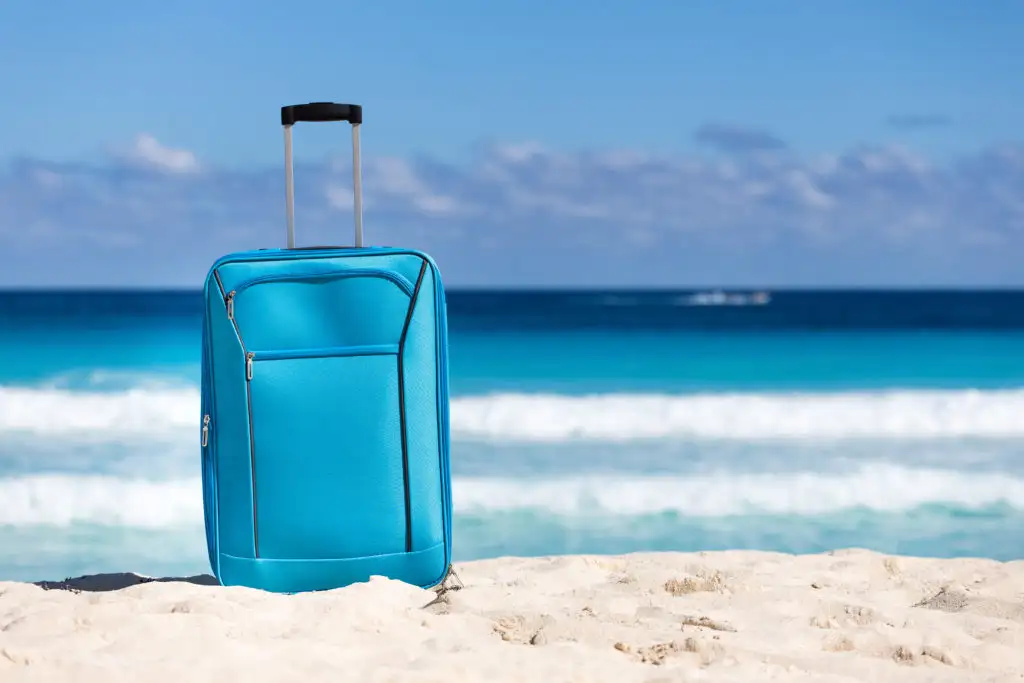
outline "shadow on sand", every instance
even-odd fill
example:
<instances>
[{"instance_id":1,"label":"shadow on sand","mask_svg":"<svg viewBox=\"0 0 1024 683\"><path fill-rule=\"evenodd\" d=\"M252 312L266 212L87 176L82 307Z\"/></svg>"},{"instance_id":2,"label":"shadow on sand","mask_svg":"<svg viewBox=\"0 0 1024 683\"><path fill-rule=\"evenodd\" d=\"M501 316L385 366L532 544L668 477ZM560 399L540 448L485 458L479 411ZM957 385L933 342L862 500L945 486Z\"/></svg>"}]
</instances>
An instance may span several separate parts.
<instances>
[{"instance_id":1,"label":"shadow on sand","mask_svg":"<svg viewBox=\"0 0 1024 683\"><path fill-rule=\"evenodd\" d=\"M212 575L198 575L186 577L170 577L156 578L143 576L130 572L125 573L112 573L89 575L66 579L62 581L40 581L33 584L47 590L65 590L75 592L102 592L115 591L141 584L156 582L185 582L205 586L219 586L217 581Z\"/></svg>"}]
</instances>

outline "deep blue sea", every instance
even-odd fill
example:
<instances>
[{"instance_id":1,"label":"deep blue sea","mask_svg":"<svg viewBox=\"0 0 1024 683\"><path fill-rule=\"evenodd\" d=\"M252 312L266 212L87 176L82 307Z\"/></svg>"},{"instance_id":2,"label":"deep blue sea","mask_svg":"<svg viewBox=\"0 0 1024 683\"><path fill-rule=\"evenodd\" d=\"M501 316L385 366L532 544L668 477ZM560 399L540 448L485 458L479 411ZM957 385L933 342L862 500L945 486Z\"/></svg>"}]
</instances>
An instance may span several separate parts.
<instances>
[{"instance_id":1,"label":"deep blue sea","mask_svg":"<svg viewBox=\"0 0 1024 683\"><path fill-rule=\"evenodd\" d=\"M751 548L804 553L852 546L913 555L1024 558L1024 292L771 292L769 297L693 292L451 292L449 298L455 560L506 555ZM200 292L0 292L0 579L51 579L91 572L132 570L153 575L208 572L200 485L199 408Z\"/></svg>"}]
</instances>

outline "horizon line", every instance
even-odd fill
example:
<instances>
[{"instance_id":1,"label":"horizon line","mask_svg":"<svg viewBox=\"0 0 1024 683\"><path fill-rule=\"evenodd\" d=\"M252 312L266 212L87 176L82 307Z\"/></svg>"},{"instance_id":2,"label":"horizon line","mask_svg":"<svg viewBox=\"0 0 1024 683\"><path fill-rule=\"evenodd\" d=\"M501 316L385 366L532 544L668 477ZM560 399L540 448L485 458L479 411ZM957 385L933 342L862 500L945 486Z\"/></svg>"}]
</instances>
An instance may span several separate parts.
<instances>
[{"instance_id":1,"label":"horizon line","mask_svg":"<svg viewBox=\"0 0 1024 683\"><path fill-rule=\"evenodd\" d=\"M548 286L534 285L502 286L486 285L445 287L445 293L492 293L556 294L565 293L631 293L722 292L726 293L741 292L790 293L824 292L841 293L885 293L900 292L923 293L959 293L963 292L984 293L1024 293L1024 286L1020 285L795 285L775 286L755 285L735 285L609 286L579 285ZM139 286L116 285L8 286L0 285L0 294L51 293L77 294L108 293L202 294L204 287L190 287L153 285Z\"/></svg>"}]
</instances>

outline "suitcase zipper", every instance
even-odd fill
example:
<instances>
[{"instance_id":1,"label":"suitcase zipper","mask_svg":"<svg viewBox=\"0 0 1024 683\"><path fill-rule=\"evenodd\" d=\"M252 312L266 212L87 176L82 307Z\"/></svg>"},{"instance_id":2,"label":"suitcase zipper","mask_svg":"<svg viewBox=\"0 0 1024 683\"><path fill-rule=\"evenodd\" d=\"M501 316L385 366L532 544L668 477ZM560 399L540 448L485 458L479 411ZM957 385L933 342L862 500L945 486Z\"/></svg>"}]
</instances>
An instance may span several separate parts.
<instances>
[{"instance_id":1,"label":"suitcase zipper","mask_svg":"<svg viewBox=\"0 0 1024 683\"><path fill-rule=\"evenodd\" d=\"M229 317L233 317L233 301L238 292L255 285L273 281L328 279L355 277L376 277L388 280L397 285L407 296L412 296L414 287L405 277L383 269L359 269L347 268L328 272L307 274L297 274L291 273L262 275L245 280L237 284L235 289L228 294L229 308Z\"/></svg>"},{"instance_id":2,"label":"suitcase zipper","mask_svg":"<svg viewBox=\"0 0 1024 683\"><path fill-rule=\"evenodd\" d=\"M447 392L449 391L447 353L448 340L447 335L447 312L446 299L439 272L434 267L433 272L434 277L435 309L444 313L440 316L442 323L437 325L436 336L438 348L442 349L440 367L438 373L438 392L446 397L440 405L442 415L439 436L443 444L441 453L449 453L450 459L449 430L449 403ZM451 488L442 486L442 490L446 490L445 503L446 513L445 535L450 541L451 523ZM449 468L445 465L451 462L442 457L441 461L444 479L448 479L450 475ZM449 559L448 573L454 572Z\"/></svg>"},{"instance_id":3,"label":"suitcase zipper","mask_svg":"<svg viewBox=\"0 0 1024 683\"><path fill-rule=\"evenodd\" d=\"M423 260L410 301L400 337L397 356L399 377L398 394L403 476L403 484L405 500L405 549L407 553L412 551L412 528L411 497L409 471L408 439L406 418L404 369L404 356L403 351L408 332L415 310L420 289L427 267L427 261Z\"/></svg>"},{"instance_id":4,"label":"suitcase zipper","mask_svg":"<svg viewBox=\"0 0 1024 683\"><path fill-rule=\"evenodd\" d=\"M201 442L201 447L205 449L208 445L208 440L210 419L210 415L205 415L203 419L202 433Z\"/></svg>"},{"instance_id":5,"label":"suitcase zipper","mask_svg":"<svg viewBox=\"0 0 1024 683\"><path fill-rule=\"evenodd\" d=\"M254 374L254 360L264 361L308 359L340 357L372 356L387 355L397 355L399 351L399 344L384 344L382 345L367 345L268 351L250 352L246 353L246 377L248 381L252 381Z\"/></svg>"},{"instance_id":6,"label":"suitcase zipper","mask_svg":"<svg viewBox=\"0 0 1024 683\"><path fill-rule=\"evenodd\" d=\"M248 380L251 379L251 352L246 352L243 337L237 322L234 318L234 298L237 293L235 289L225 295L223 283L218 272L214 269L214 276L224 300L228 317L236 333L240 346L246 354L246 405L250 446L250 457L252 496L254 557L258 559L260 556L257 518L256 469L254 439L254 429L252 417L252 409L251 388Z\"/></svg>"}]
</instances>

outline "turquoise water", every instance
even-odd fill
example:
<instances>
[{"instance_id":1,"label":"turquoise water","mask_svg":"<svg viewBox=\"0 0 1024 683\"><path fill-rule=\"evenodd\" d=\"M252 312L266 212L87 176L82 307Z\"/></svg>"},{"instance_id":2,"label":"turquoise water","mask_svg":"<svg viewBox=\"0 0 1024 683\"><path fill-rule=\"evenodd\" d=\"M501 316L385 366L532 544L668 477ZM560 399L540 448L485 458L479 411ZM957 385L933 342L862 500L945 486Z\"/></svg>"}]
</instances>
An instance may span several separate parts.
<instances>
[{"instance_id":1,"label":"turquoise water","mask_svg":"<svg viewBox=\"0 0 1024 683\"><path fill-rule=\"evenodd\" d=\"M757 548L803 553L856 545L892 553L1024 558L1024 293L775 293L768 305L690 305L687 293L455 293L449 295L456 559L558 553ZM44 579L88 572L133 570L151 574L206 571L199 472L199 295L195 293L97 293L0 294L0 548L0 578Z\"/></svg>"},{"instance_id":2,"label":"turquoise water","mask_svg":"<svg viewBox=\"0 0 1024 683\"><path fill-rule=\"evenodd\" d=\"M457 389L468 393L493 390L564 391L572 393L599 391L743 391L883 389L893 387L999 388L1024 386L1023 333L901 331L893 332L680 332L676 333L583 331L546 333L464 334L451 340L452 365Z\"/></svg>"}]
</instances>

